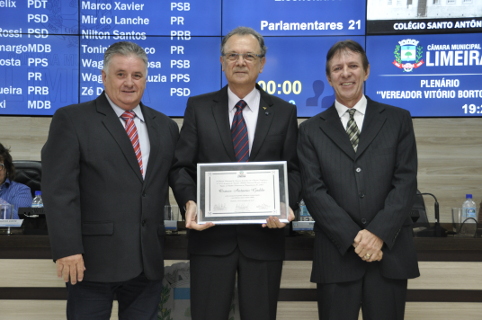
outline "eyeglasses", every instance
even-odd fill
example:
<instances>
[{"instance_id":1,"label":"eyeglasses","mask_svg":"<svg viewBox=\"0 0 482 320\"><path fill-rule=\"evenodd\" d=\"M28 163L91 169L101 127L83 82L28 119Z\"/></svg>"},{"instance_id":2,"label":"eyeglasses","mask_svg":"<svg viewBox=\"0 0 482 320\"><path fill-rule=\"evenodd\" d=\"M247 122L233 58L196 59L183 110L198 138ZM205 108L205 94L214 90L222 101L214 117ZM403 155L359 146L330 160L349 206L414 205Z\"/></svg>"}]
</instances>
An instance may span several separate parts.
<instances>
[{"instance_id":1,"label":"eyeglasses","mask_svg":"<svg viewBox=\"0 0 482 320\"><path fill-rule=\"evenodd\" d=\"M0 171L2 171L5 167L6 166L2 163L0 163Z\"/></svg>"},{"instance_id":2,"label":"eyeglasses","mask_svg":"<svg viewBox=\"0 0 482 320\"><path fill-rule=\"evenodd\" d=\"M257 58L261 58L264 56L260 54L248 53L225 53L227 54L223 54L223 55L228 61L233 62L238 60L240 55L241 56L242 56L244 61L250 62L254 62Z\"/></svg>"}]
</instances>

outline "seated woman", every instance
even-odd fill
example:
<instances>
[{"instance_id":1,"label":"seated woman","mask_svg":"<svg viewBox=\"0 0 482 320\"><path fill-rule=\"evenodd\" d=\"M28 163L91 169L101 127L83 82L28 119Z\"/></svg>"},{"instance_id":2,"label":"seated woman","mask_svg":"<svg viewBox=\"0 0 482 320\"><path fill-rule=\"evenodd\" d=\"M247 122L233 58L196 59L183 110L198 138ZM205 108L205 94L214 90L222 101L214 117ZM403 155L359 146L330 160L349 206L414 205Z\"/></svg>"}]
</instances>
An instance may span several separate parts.
<instances>
[{"instance_id":1,"label":"seated woman","mask_svg":"<svg viewBox=\"0 0 482 320\"><path fill-rule=\"evenodd\" d=\"M13 181L15 174L15 169L13 163L13 161L8 149L6 148L0 143L0 204L12 204L14 207L13 219L18 219L18 207L30 207L32 203L32 195L29 187L23 184Z\"/></svg>"}]
</instances>

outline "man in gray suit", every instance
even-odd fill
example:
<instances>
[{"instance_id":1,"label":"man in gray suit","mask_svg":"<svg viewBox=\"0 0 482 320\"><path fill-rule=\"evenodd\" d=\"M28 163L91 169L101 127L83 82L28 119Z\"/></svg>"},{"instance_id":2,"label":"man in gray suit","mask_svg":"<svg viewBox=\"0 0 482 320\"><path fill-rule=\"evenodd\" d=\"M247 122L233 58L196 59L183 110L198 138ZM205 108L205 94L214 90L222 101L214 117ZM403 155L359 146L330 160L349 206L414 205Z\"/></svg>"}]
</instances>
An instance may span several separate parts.
<instances>
[{"instance_id":1,"label":"man in gray suit","mask_svg":"<svg viewBox=\"0 0 482 320\"><path fill-rule=\"evenodd\" d=\"M146 85L147 69L147 56L142 48L131 42L117 42L105 51L102 75L105 91L95 100L58 109L53 117L47 142L42 150L42 163L43 167L42 188L53 258L56 262L58 276L63 278L68 286L67 319L110 319L112 303L115 294L119 303L119 319L157 319L157 309L162 286L164 233L163 209L168 195L168 180L176 143L179 135L177 124L165 115L142 104L141 99Z\"/></svg>"},{"instance_id":2,"label":"man in gray suit","mask_svg":"<svg viewBox=\"0 0 482 320\"><path fill-rule=\"evenodd\" d=\"M303 187L303 198L315 222L315 248L311 281L317 283L319 319L328 320L356 320L361 306L364 319L381 320L403 320L407 285L407 279L420 276L412 236L410 213L416 192L417 158L415 139L411 117L408 111L371 100L363 94L364 81L368 78L370 69L364 49L356 42L349 40L336 43L327 53L326 75L336 94L336 101L330 108L306 121L300 125L298 149Z\"/></svg>"}]
</instances>

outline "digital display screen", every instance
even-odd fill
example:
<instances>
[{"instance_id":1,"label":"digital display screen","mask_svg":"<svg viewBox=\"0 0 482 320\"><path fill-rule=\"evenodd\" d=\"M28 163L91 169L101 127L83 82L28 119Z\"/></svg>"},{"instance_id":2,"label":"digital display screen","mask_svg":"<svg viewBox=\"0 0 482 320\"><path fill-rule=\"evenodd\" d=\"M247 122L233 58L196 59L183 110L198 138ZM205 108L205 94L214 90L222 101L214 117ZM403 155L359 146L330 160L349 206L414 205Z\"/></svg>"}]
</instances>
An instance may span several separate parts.
<instances>
[{"instance_id":1,"label":"digital display screen","mask_svg":"<svg viewBox=\"0 0 482 320\"><path fill-rule=\"evenodd\" d=\"M142 40L149 35L174 37L181 36L187 39L194 36L219 36L221 20L221 1L201 1L181 2L153 0L138 1L84 1L80 0L80 34L95 36L103 40L106 36L117 37L133 36L135 40Z\"/></svg>"},{"instance_id":2,"label":"digital display screen","mask_svg":"<svg viewBox=\"0 0 482 320\"><path fill-rule=\"evenodd\" d=\"M213 91L221 86L221 65L219 61L220 49L219 38L213 37L193 37L188 41L173 39L169 37L147 37L145 40L135 42L143 47L147 54L149 62L146 88L143 95L142 102L146 105L171 116L183 116L187 97ZM80 74L80 101L83 102L95 99L103 90L101 75L103 63L103 53L114 40L90 40L87 44L81 43Z\"/></svg>"},{"instance_id":3,"label":"digital display screen","mask_svg":"<svg viewBox=\"0 0 482 320\"><path fill-rule=\"evenodd\" d=\"M482 116L482 37L475 37L471 34L446 34L441 35L380 36L368 36L366 50L371 66L371 72L366 84L365 93L375 100L407 109L414 117L449 116Z\"/></svg>"},{"instance_id":4,"label":"digital display screen","mask_svg":"<svg viewBox=\"0 0 482 320\"><path fill-rule=\"evenodd\" d=\"M352 39L366 47L372 71L366 85L366 93L373 99L406 108L416 117L443 117L480 116L481 95L482 35L482 3L476 0L452 1L316 0L214 0L207 1L111 0L3 0L0 6L0 115L49 116L63 106L95 99L103 90L101 73L104 53L110 44L120 41L133 41L145 49L149 60L147 85L142 101L147 105L172 117L183 117L188 97L218 90L227 83L219 62L221 37L238 26L249 26L264 35L268 49L265 68L258 78L260 86L269 93L280 97L297 105L299 117L310 117L328 108L334 102L334 92L326 80L325 69L326 52L337 40ZM411 92L409 97L399 98L402 91ZM416 66L409 72L403 68L411 63ZM418 41L417 46L412 44L405 39Z\"/></svg>"},{"instance_id":5,"label":"digital display screen","mask_svg":"<svg viewBox=\"0 0 482 320\"><path fill-rule=\"evenodd\" d=\"M419 1L409 0L388 1L384 0L367 0L367 34L418 34L451 33L482 32L482 1L478 0L417 0Z\"/></svg>"},{"instance_id":6,"label":"digital display screen","mask_svg":"<svg viewBox=\"0 0 482 320\"><path fill-rule=\"evenodd\" d=\"M1 16L0 27L2 40L6 40L9 38L15 38L24 34L36 34L38 38L47 38L51 35L55 34L70 35L77 35L79 32L79 4L77 0L73 1L67 0L58 0L54 1L50 0L3 0L0 8Z\"/></svg>"},{"instance_id":7,"label":"digital display screen","mask_svg":"<svg viewBox=\"0 0 482 320\"><path fill-rule=\"evenodd\" d=\"M223 35L241 25L250 27L266 36L302 36L313 35L317 36L340 35L365 35L365 11L366 5L365 1L356 0L316 1L268 0L225 0L223 4Z\"/></svg>"},{"instance_id":8,"label":"digital display screen","mask_svg":"<svg viewBox=\"0 0 482 320\"><path fill-rule=\"evenodd\" d=\"M22 33L19 38L7 38L0 44L0 48L5 47L10 51L0 51L0 68L1 72L0 81L0 114L31 115L50 115L55 110L66 105L78 102L79 80L79 46L78 37L70 35L49 35L44 38Z\"/></svg>"}]
</instances>

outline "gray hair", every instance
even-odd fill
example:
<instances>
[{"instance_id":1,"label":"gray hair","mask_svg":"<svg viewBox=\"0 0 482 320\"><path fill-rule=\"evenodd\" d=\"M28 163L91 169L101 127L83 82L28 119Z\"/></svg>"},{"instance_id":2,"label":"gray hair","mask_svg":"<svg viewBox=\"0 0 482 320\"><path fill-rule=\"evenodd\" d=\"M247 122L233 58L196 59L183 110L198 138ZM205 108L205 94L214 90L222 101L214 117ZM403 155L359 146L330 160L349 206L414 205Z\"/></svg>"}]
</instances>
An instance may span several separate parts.
<instances>
[{"instance_id":1,"label":"gray hair","mask_svg":"<svg viewBox=\"0 0 482 320\"><path fill-rule=\"evenodd\" d=\"M135 43L126 41L120 41L122 42L117 42L113 44L105 51L104 56L103 69L107 74L109 65L113 56L117 55L128 56L135 56L141 59L144 63L146 67L146 72L147 74L148 58L143 48Z\"/></svg>"},{"instance_id":2,"label":"gray hair","mask_svg":"<svg viewBox=\"0 0 482 320\"><path fill-rule=\"evenodd\" d=\"M266 48L263 36L253 29L252 28L240 26L234 29L227 34L223 39L221 45L221 55L225 55L224 48L226 43L231 36L236 35L244 36L247 35L251 35L255 37L257 39L261 49L261 54L260 52L261 57L265 57L267 50L267 46Z\"/></svg>"}]
</instances>

